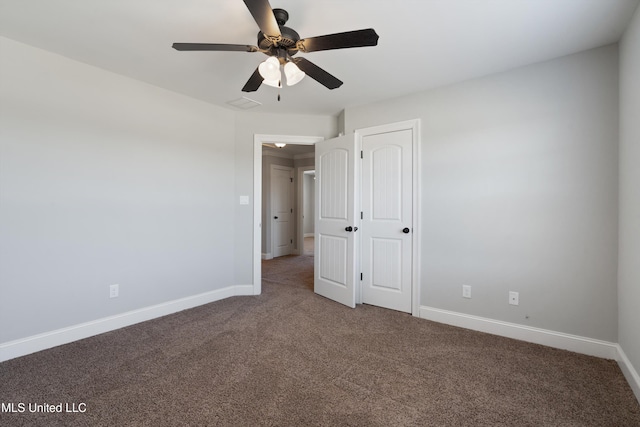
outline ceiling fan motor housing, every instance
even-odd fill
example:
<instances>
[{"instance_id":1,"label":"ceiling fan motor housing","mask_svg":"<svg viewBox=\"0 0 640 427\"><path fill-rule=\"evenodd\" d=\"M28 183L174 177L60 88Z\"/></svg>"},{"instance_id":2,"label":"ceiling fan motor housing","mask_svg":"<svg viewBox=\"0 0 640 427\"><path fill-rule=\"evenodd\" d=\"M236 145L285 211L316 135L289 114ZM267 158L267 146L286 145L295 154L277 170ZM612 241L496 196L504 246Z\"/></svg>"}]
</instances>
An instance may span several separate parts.
<instances>
[{"instance_id":1,"label":"ceiling fan motor housing","mask_svg":"<svg viewBox=\"0 0 640 427\"><path fill-rule=\"evenodd\" d=\"M258 33L258 39L257 43L260 50L276 50L279 48L283 48L289 51L290 56L298 52L295 47L300 38L299 34L294 30L285 26L280 26L281 38L277 43L277 48L274 43L261 32ZM271 56L275 53L266 53Z\"/></svg>"},{"instance_id":2,"label":"ceiling fan motor housing","mask_svg":"<svg viewBox=\"0 0 640 427\"><path fill-rule=\"evenodd\" d=\"M288 12L283 9L273 9L273 11L281 33L281 39L277 42L277 46L270 38L266 37L261 30L258 34L258 39L257 44L260 50L270 51L266 55L273 56L277 56L280 49L284 49L288 51L289 55L295 55L298 51L295 47L300 38L299 34L294 30L288 27L284 26L289 17Z\"/></svg>"}]
</instances>

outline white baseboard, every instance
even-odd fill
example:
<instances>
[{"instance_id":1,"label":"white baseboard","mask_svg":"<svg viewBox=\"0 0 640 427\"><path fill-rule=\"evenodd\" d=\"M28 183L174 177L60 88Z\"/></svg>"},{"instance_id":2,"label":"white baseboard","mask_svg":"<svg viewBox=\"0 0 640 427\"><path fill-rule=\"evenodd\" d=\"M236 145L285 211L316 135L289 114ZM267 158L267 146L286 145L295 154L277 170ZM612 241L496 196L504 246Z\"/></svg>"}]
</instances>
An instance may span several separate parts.
<instances>
[{"instance_id":1,"label":"white baseboard","mask_svg":"<svg viewBox=\"0 0 640 427\"><path fill-rule=\"evenodd\" d=\"M615 360L619 360L619 346L614 343L548 330L486 318L424 306L420 306L420 314L421 318L473 330L525 341L593 356Z\"/></svg>"},{"instance_id":2,"label":"white baseboard","mask_svg":"<svg viewBox=\"0 0 640 427\"><path fill-rule=\"evenodd\" d=\"M29 354L75 341L128 326L188 309L234 296L254 295L254 285L237 285L175 300L80 324L0 344L0 362Z\"/></svg>"},{"instance_id":3,"label":"white baseboard","mask_svg":"<svg viewBox=\"0 0 640 427\"><path fill-rule=\"evenodd\" d=\"M273 259L273 257L271 253L262 253L261 257L262 257L263 260L268 260Z\"/></svg>"},{"instance_id":4,"label":"white baseboard","mask_svg":"<svg viewBox=\"0 0 640 427\"><path fill-rule=\"evenodd\" d=\"M313 233L304 233L303 237L307 238L308 237L313 237L316 235Z\"/></svg>"},{"instance_id":5,"label":"white baseboard","mask_svg":"<svg viewBox=\"0 0 640 427\"><path fill-rule=\"evenodd\" d=\"M629 360L621 347L617 344L618 356L617 361L625 377L633 391L639 403L640 403L640 376Z\"/></svg>"}]
</instances>

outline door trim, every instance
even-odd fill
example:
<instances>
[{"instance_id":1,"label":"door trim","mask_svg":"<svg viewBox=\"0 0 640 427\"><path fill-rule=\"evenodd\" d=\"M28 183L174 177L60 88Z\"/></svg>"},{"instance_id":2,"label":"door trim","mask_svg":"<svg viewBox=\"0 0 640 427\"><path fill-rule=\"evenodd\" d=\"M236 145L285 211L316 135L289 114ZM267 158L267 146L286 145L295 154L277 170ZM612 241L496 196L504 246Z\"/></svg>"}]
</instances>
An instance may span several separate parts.
<instances>
[{"instance_id":1,"label":"door trim","mask_svg":"<svg viewBox=\"0 0 640 427\"><path fill-rule=\"evenodd\" d=\"M316 136L271 135L265 134L254 134L254 154L253 163L254 165L253 194L253 294L258 296L261 292L261 271L262 221L261 217L262 213L262 143L269 143L282 142L291 144L308 145L314 144L325 139L324 137Z\"/></svg>"},{"instance_id":2,"label":"door trim","mask_svg":"<svg viewBox=\"0 0 640 427\"><path fill-rule=\"evenodd\" d=\"M406 130L412 130L412 163L413 168L412 185L413 234L412 245L412 315L416 317L420 317L420 306L421 270L420 266L421 262L421 240L420 236L421 224L421 218L420 214L421 210L420 185L420 160L421 156L420 143L420 119L409 120L360 129L355 130L357 150L362 150L362 141L364 136ZM357 286L356 296L360 304L362 302L361 283L359 282Z\"/></svg>"}]
</instances>

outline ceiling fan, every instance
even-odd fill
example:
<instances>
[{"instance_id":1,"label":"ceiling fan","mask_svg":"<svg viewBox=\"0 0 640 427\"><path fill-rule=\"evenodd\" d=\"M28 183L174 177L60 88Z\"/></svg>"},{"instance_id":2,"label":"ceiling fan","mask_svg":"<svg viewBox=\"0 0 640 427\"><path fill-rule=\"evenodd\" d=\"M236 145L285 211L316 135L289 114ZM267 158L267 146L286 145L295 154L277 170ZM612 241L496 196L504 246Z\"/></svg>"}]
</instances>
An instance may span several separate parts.
<instances>
[{"instance_id":1,"label":"ceiling fan","mask_svg":"<svg viewBox=\"0 0 640 427\"><path fill-rule=\"evenodd\" d=\"M306 74L329 89L334 89L339 87L344 83L337 78L313 63L301 57L292 58L299 51L306 53L325 50L372 46L376 46L379 37L373 28L326 35L302 39L294 29L284 26L289 17L287 11L280 9L272 9L268 0L243 0L260 29L257 40L257 46L233 44L195 43L175 43L171 46L178 51L220 51L261 52L269 56L266 61L260 64L244 86L241 91L250 92L257 91L262 83L276 87L282 87L280 66L283 66L288 85L297 84Z\"/></svg>"}]
</instances>

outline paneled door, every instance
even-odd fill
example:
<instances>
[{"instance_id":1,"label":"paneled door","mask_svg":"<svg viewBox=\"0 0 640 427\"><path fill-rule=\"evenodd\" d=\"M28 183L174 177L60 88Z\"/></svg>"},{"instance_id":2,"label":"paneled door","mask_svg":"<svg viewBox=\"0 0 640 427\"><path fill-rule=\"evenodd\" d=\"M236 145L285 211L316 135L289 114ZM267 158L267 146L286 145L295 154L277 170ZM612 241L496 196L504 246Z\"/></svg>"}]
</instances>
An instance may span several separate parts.
<instances>
[{"instance_id":1,"label":"paneled door","mask_svg":"<svg viewBox=\"0 0 640 427\"><path fill-rule=\"evenodd\" d=\"M315 241L314 274L314 292L353 308L356 302L356 217L355 202L356 157L355 138L350 135L316 143L315 147L316 171Z\"/></svg>"},{"instance_id":2,"label":"paneled door","mask_svg":"<svg viewBox=\"0 0 640 427\"><path fill-rule=\"evenodd\" d=\"M409 121L358 130L356 134L316 143L316 215L314 292L351 307L360 302L405 312L417 313L417 272L413 255L417 252L417 243L414 239L417 196L416 154L418 137L419 121Z\"/></svg>"},{"instance_id":3,"label":"paneled door","mask_svg":"<svg viewBox=\"0 0 640 427\"><path fill-rule=\"evenodd\" d=\"M390 132L384 128L377 130L364 130L360 137L362 153L361 222L361 263L362 273L361 290L362 302L404 312L412 312L412 251L413 227L412 154L413 138L412 129L404 129Z\"/></svg>"},{"instance_id":4,"label":"paneled door","mask_svg":"<svg viewBox=\"0 0 640 427\"><path fill-rule=\"evenodd\" d=\"M293 246L293 226L292 222L293 214L293 168L282 166L272 165L271 172L271 203L272 257L277 257L291 254Z\"/></svg>"}]
</instances>

